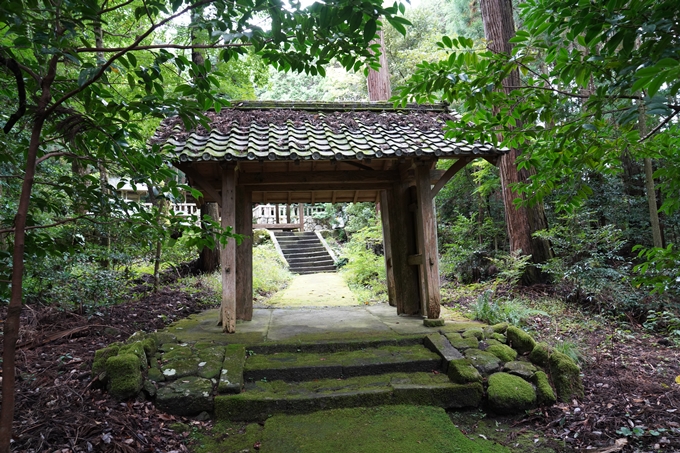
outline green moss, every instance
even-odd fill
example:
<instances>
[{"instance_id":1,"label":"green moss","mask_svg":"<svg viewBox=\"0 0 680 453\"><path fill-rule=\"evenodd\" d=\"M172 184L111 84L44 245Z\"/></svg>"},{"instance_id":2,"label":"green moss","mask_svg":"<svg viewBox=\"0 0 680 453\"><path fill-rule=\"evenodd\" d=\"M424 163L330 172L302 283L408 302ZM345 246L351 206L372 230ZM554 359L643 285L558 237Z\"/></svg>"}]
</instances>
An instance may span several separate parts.
<instances>
[{"instance_id":1,"label":"green moss","mask_svg":"<svg viewBox=\"0 0 680 453\"><path fill-rule=\"evenodd\" d=\"M549 359L549 367L557 395L560 401L566 402L575 397L579 398L583 397L584 391L583 384L580 375L580 370L574 361L566 355L559 352L553 351Z\"/></svg>"},{"instance_id":2,"label":"green moss","mask_svg":"<svg viewBox=\"0 0 680 453\"><path fill-rule=\"evenodd\" d=\"M485 347L496 345L501 345L502 343L494 339L485 339L483 343L487 346Z\"/></svg>"},{"instance_id":3,"label":"green moss","mask_svg":"<svg viewBox=\"0 0 680 453\"><path fill-rule=\"evenodd\" d=\"M523 354L532 351L536 344L535 340L527 333L517 327L513 326L509 326L506 331L506 334L509 344L521 354Z\"/></svg>"},{"instance_id":4,"label":"green moss","mask_svg":"<svg viewBox=\"0 0 680 453\"><path fill-rule=\"evenodd\" d=\"M143 340L142 343L145 353L147 357L153 357L157 350L158 346L157 341L154 336L150 335L150 336Z\"/></svg>"},{"instance_id":5,"label":"green moss","mask_svg":"<svg viewBox=\"0 0 680 453\"><path fill-rule=\"evenodd\" d=\"M203 411L213 411L213 384L211 380L194 376L187 377L174 381L159 388L156 395L156 403L157 407L166 412L177 415L192 415L197 414Z\"/></svg>"},{"instance_id":6,"label":"green moss","mask_svg":"<svg viewBox=\"0 0 680 453\"><path fill-rule=\"evenodd\" d=\"M119 400L123 400L137 395L142 388L143 382L143 377L139 365L139 358L135 355L130 353L126 353L111 357L106 361L105 368L108 379L108 392L115 398Z\"/></svg>"},{"instance_id":7,"label":"green moss","mask_svg":"<svg viewBox=\"0 0 680 453\"><path fill-rule=\"evenodd\" d=\"M192 441L190 450L195 453L210 453L223 452L227 453L238 452L252 451L255 444L262 441L262 437L265 425L257 423L246 424L227 421L218 421L211 429L195 434Z\"/></svg>"},{"instance_id":8,"label":"green moss","mask_svg":"<svg viewBox=\"0 0 680 453\"><path fill-rule=\"evenodd\" d=\"M462 338L473 338L473 337L480 341L484 339L485 337L483 329L478 327L473 327L475 328L471 328L467 329L461 333Z\"/></svg>"},{"instance_id":9,"label":"green moss","mask_svg":"<svg viewBox=\"0 0 680 453\"><path fill-rule=\"evenodd\" d=\"M345 407L389 405L404 403L434 405L449 408L476 406L480 403L483 393L482 384L474 383L464 385L451 383L445 374L422 373L391 373L339 379L323 379L305 382L259 381L247 384L244 392L236 395L220 396L215 397L215 414L218 419L242 420L247 421L265 420L269 415L279 413L304 413L326 408L341 408Z\"/></svg>"},{"instance_id":10,"label":"green moss","mask_svg":"<svg viewBox=\"0 0 680 453\"><path fill-rule=\"evenodd\" d=\"M453 347L461 351L472 348L476 348L479 346L479 342L476 337L466 338L456 338L447 333L447 337Z\"/></svg>"},{"instance_id":11,"label":"green moss","mask_svg":"<svg viewBox=\"0 0 680 453\"><path fill-rule=\"evenodd\" d=\"M135 342L121 346L119 351L119 355L130 354L134 354L138 359L138 363L141 371L145 371L148 365L147 355L146 354L143 343L140 341L135 341Z\"/></svg>"},{"instance_id":12,"label":"green moss","mask_svg":"<svg viewBox=\"0 0 680 453\"><path fill-rule=\"evenodd\" d=\"M382 453L388 451L392 453L438 453L445 452L474 453L508 452L511 451L480 438L470 439L461 433L450 421L444 410L437 408L417 406L393 406L387 407L340 409L295 416L276 416L269 419L265 425L261 452L266 453L312 453L323 452L346 453L354 452L371 453Z\"/></svg>"},{"instance_id":13,"label":"green moss","mask_svg":"<svg viewBox=\"0 0 680 453\"><path fill-rule=\"evenodd\" d=\"M218 378L223 364L225 352L225 347L221 346L206 347L198 350L197 354L200 361L198 364L198 376L209 379Z\"/></svg>"},{"instance_id":14,"label":"green moss","mask_svg":"<svg viewBox=\"0 0 680 453\"><path fill-rule=\"evenodd\" d=\"M500 344L496 344L488 347L486 351L494 355L499 358L503 362L509 362L514 361L518 354L516 350L506 345Z\"/></svg>"},{"instance_id":15,"label":"green moss","mask_svg":"<svg viewBox=\"0 0 680 453\"><path fill-rule=\"evenodd\" d=\"M550 346L546 343L542 342L536 344L529 355L529 360L533 363L539 366L546 367L548 363L551 351Z\"/></svg>"},{"instance_id":16,"label":"green moss","mask_svg":"<svg viewBox=\"0 0 680 453\"><path fill-rule=\"evenodd\" d=\"M105 348L97 350L94 356L92 368L92 375L96 376L100 374L105 371L105 365L107 360L111 357L115 356L119 353L120 347L120 343L114 343Z\"/></svg>"},{"instance_id":17,"label":"green moss","mask_svg":"<svg viewBox=\"0 0 680 453\"><path fill-rule=\"evenodd\" d=\"M472 382L482 382L483 378L476 368L472 365L468 359L457 359L449 361L448 376L453 383L464 384Z\"/></svg>"},{"instance_id":18,"label":"green moss","mask_svg":"<svg viewBox=\"0 0 680 453\"><path fill-rule=\"evenodd\" d=\"M245 357L246 354L244 345L236 344L226 346L224 359L218 384L218 393L222 394L233 393L240 393L244 382L243 376Z\"/></svg>"},{"instance_id":19,"label":"green moss","mask_svg":"<svg viewBox=\"0 0 680 453\"><path fill-rule=\"evenodd\" d=\"M556 399L555 395L551 386L547 375L542 371L537 371L534 376L533 380L535 385L536 385L537 401L539 405L551 405L556 403Z\"/></svg>"},{"instance_id":20,"label":"green moss","mask_svg":"<svg viewBox=\"0 0 680 453\"><path fill-rule=\"evenodd\" d=\"M507 329L510 325L506 322L502 322L502 323L495 324L491 326L490 326L493 331L494 332L498 334L505 334Z\"/></svg>"},{"instance_id":21,"label":"green moss","mask_svg":"<svg viewBox=\"0 0 680 453\"><path fill-rule=\"evenodd\" d=\"M489 337L500 342L501 343L505 344L507 342L507 338L504 334L496 333L492 333Z\"/></svg>"},{"instance_id":22,"label":"green moss","mask_svg":"<svg viewBox=\"0 0 680 453\"><path fill-rule=\"evenodd\" d=\"M503 372L499 372L490 376L488 380L488 403L489 407L493 412L505 414L516 413L535 407L537 398L536 392L530 383L519 377Z\"/></svg>"},{"instance_id":23,"label":"green moss","mask_svg":"<svg viewBox=\"0 0 680 453\"><path fill-rule=\"evenodd\" d=\"M166 344L177 343L177 337L174 335L168 332L160 331L162 332L156 332L155 334L156 340L158 345Z\"/></svg>"},{"instance_id":24,"label":"green moss","mask_svg":"<svg viewBox=\"0 0 680 453\"><path fill-rule=\"evenodd\" d=\"M161 382L165 381L165 377L159 368L150 368L147 373L147 377L150 381L157 382Z\"/></svg>"},{"instance_id":25,"label":"green moss","mask_svg":"<svg viewBox=\"0 0 680 453\"><path fill-rule=\"evenodd\" d=\"M191 430L190 426L184 423L178 422L176 422L169 425L168 428L173 431L177 433L181 433L190 432Z\"/></svg>"}]
</instances>

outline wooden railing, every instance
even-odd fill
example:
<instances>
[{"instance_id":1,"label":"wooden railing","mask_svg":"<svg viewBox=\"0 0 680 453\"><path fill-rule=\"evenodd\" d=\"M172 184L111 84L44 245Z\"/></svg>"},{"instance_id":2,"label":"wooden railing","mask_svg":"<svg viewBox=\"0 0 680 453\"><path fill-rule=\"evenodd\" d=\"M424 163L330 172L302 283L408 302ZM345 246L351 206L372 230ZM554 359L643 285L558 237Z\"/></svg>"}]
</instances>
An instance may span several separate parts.
<instances>
[{"instance_id":1,"label":"wooden railing","mask_svg":"<svg viewBox=\"0 0 680 453\"><path fill-rule=\"evenodd\" d=\"M292 229L298 229L304 232L305 218L312 218L313 213L325 211L323 207L310 206L302 204L286 205L288 204L258 204L252 209L254 223L253 228L259 229L263 228L272 229L281 229L285 230Z\"/></svg>"}]
</instances>

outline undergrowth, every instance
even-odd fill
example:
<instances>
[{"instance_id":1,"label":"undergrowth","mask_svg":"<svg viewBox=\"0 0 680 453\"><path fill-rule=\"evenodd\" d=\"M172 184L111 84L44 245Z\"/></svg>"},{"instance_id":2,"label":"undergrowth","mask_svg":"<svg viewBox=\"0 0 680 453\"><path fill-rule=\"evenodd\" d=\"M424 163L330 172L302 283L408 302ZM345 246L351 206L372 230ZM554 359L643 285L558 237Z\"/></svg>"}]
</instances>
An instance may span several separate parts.
<instances>
[{"instance_id":1,"label":"undergrowth","mask_svg":"<svg viewBox=\"0 0 680 453\"><path fill-rule=\"evenodd\" d=\"M273 244L269 242L258 245L253 248L253 292L255 296L268 296L286 286L293 276L288 269Z\"/></svg>"},{"instance_id":2,"label":"undergrowth","mask_svg":"<svg viewBox=\"0 0 680 453\"><path fill-rule=\"evenodd\" d=\"M345 245L341 259L346 262L341 271L350 288L355 294L360 303L378 302L387 301L387 295L385 261L382 255L382 231L378 225L373 225L362 229L352 235L350 240Z\"/></svg>"}]
</instances>

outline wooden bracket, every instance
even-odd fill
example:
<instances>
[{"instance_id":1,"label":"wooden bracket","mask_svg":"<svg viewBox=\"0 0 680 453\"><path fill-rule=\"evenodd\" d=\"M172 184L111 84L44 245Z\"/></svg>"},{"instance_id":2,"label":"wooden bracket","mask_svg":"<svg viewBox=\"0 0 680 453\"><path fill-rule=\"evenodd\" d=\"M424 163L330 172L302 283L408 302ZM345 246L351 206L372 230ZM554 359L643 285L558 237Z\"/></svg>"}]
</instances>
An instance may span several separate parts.
<instances>
[{"instance_id":1,"label":"wooden bracket","mask_svg":"<svg viewBox=\"0 0 680 453\"><path fill-rule=\"evenodd\" d=\"M473 159L469 157L464 157L459 159L444 173L431 190L431 195L433 199L438 193L450 179L470 162Z\"/></svg>"}]
</instances>

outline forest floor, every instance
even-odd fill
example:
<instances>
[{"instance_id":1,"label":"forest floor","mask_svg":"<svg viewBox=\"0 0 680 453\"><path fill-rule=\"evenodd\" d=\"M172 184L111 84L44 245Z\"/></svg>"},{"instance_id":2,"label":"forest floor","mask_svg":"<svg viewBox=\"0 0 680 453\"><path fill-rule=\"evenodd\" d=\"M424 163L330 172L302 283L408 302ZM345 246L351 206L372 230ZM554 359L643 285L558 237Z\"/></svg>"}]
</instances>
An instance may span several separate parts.
<instances>
[{"instance_id":1,"label":"forest floor","mask_svg":"<svg viewBox=\"0 0 680 453\"><path fill-rule=\"evenodd\" d=\"M140 400L119 403L108 396L92 378L90 370L95 350L125 339L137 330L154 331L182 318L210 307L216 296L199 278L166 286L157 293L145 295L125 304L101 308L89 317L45 306L26 306L22 313L22 325L17 358L17 384L13 452L188 452L192 431L202 431L210 427L212 422L168 415L155 409L151 402ZM663 338L652 336L630 324L625 328L602 319L590 323L564 315L560 320L537 314L531 321L531 327L538 337L549 341L569 330L577 333L569 337L587 354L583 366L585 393L584 399L537 410L503 423L512 429L483 429L483 423L472 417L459 425L465 434L472 436L487 436L511 448L517 435L535 432L555 439L559 451L589 450L601 453L663 451L680 451L680 387L675 380L680 373L680 349ZM190 427L190 431L172 429L179 424ZM536 297L536 290L529 289L525 297ZM580 325L569 329L569 322Z\"/></svg>"}]
</instances>

